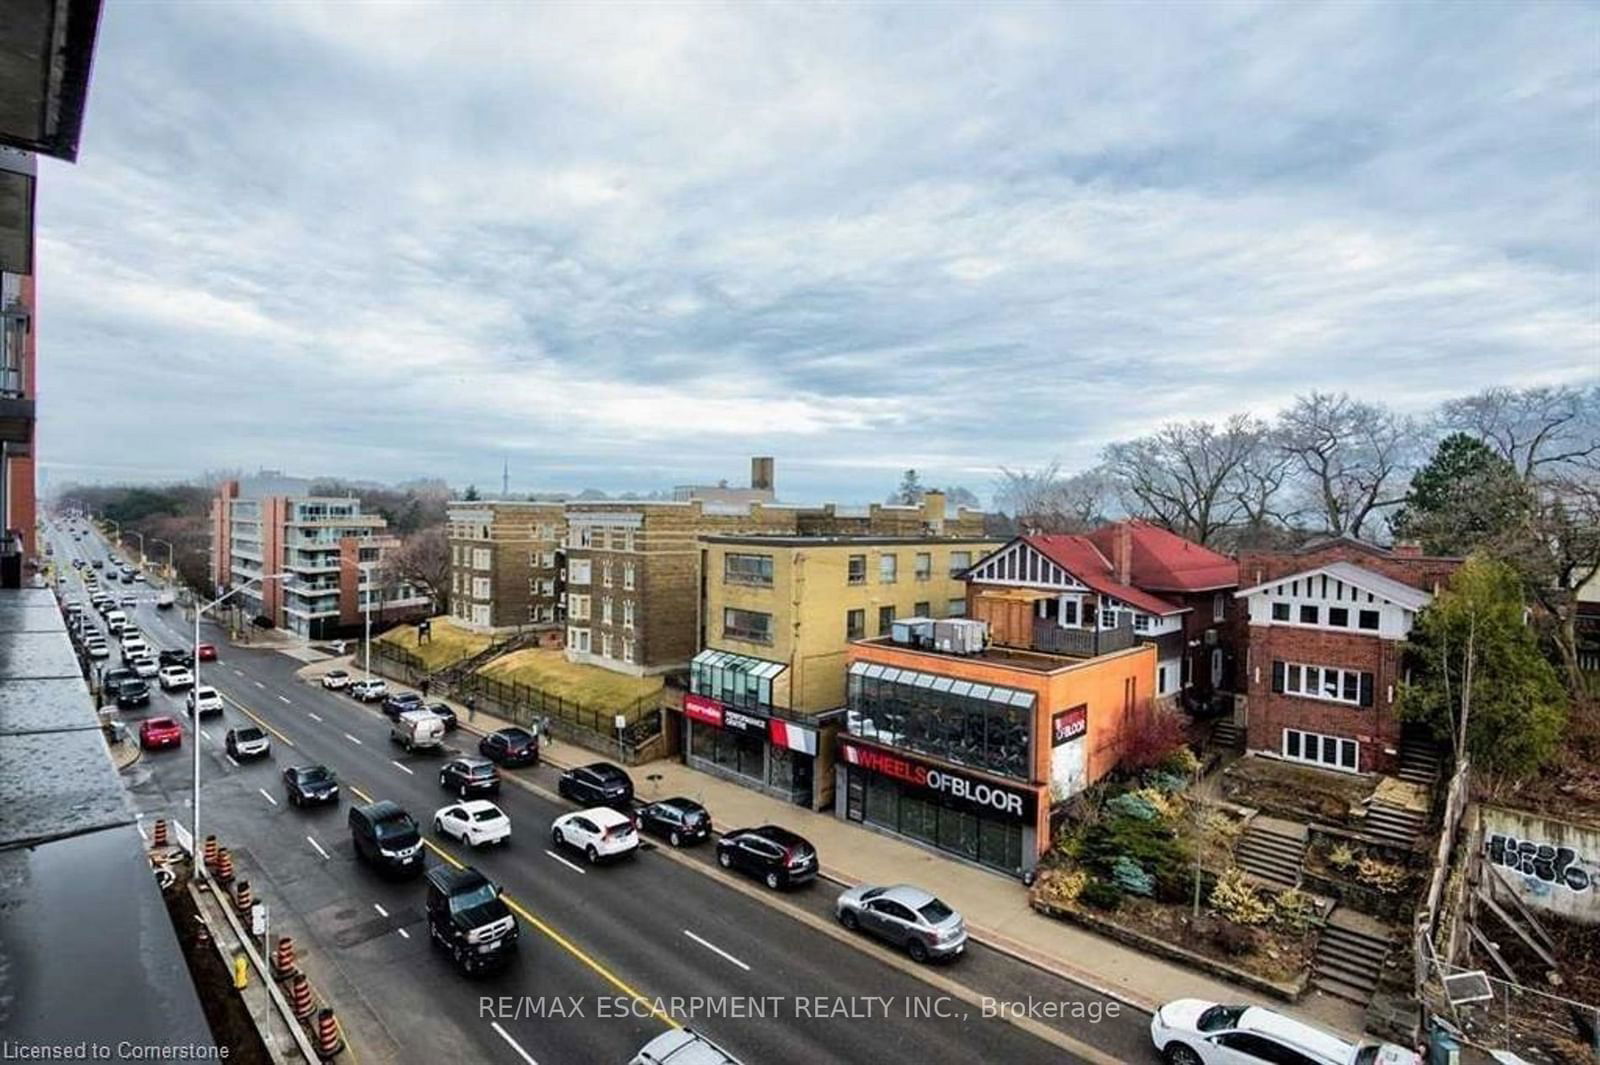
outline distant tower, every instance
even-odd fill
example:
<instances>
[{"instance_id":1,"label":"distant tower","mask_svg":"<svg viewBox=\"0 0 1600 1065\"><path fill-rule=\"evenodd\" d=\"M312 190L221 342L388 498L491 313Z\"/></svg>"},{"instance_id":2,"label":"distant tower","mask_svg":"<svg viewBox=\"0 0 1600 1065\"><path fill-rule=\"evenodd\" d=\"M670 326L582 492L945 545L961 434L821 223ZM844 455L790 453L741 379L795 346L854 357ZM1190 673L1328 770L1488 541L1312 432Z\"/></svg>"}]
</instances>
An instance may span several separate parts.
<instances>
[{"instance_id":1,"label":"distant tower","mask_svg":"<svg viewBox=\"0 0 1600 1065\"><path fill-rule=\"evenodd\" d=\"M502 485L502 499L509 498L509 458L505 457L503 464Z\"/></svg>"}]
</instances>

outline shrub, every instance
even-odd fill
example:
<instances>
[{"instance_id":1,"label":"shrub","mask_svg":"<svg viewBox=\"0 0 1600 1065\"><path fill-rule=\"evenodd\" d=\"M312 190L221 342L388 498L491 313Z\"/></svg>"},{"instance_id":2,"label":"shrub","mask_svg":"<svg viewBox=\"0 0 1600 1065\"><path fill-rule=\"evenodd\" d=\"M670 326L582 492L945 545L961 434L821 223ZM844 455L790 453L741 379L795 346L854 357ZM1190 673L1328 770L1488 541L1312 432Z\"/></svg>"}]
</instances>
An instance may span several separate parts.
<instances>
[{"instance_id":1,"label":"shrub","mask_svg":"<svg viewBox=\"0 0 1600 1065\"><path fill-rule=\"evenodd\" d=\"M1257 949L1259 936L1254 929L1231 923L1221 923L1212 936L1212 940L1218 948L1230 957L1241 957L1252 953Z\"/></svg>"},{"instance_id":2,"label":"shrub","mask_svg":"<svg viewBox=\"0 0 1600 1065\"><path fill-rule=\"evenodd\" d=\"M1298 934L1306 932L1315 921L1317 914L1316 904L1310 896L1297 889L1289 889L1278 894L1273 900L1274 914L1274 922L1281 927Z\"/></svg>"},{"instance_id":3,"label":"shrub","mask_svg":"<svg viewBox=\"0 0 1600 1065\"><path fill-rule=\"evenodd\" d=\"M1244 831L1246 823L1217 810L1211 810L1206 813L1201 821L1201 829L1206 845L1231 852Z\"/></svg>"},{"instance_id":4,"label":"shrub","mask_svg":"<svg viewBox=\"0 0 1600 1065\"><path fill-rule=\"evenodd\" d=\"M1114 911L1121 905L1123 894L1119 888L1112 884L1097 880L1090 880L1082 886L1078 896L1080 900L1103 910Z\"/></svg>"},{"instance_id":5,"label":"shrub","mask_svg":"<svg viewBox=\"0 0 1600 1065\"><path fill-rule=\"evenodd\" d=\"M1161 815L1155 803L1139 792L1127 792L1116 796L1106 803L1107 812L1117 817L1131 818L1146 822L1155 820Z\"/></svg>"},{"instance_id":6,"label":"shrub","mask_svg":"<svg viewBox=\"0 0 1600 1065\"><path fill-rule=\"evenodd\" d=\"M1122 770L1135 772L1159 765L1186 745L1185 725L1177 712L1155 708L1145 720L1133 728L1119 766Z\"/></svg>"},{"instance_id":7,"label":"shrub","mask_svg":"<svg viewBox=\"0 0 1600 1065\"><path fill-rule=\"evenodd\" d=\"M1185 790L1190 782L1189 778L1178 774L1155 770L1145 774L1143 779L1146 787L1164 795L1173 795Z\"/></svg>"},{"instance_id":8,"label":"shrub","mask_svg":"<svg viewBox=\"0 0 1600 1065\"><path fill-rule=\"evenodd\" d=\"M1403 891L1409 879L1409 873L1403 867L1366 856L1357 863L1356 877L1360 882L1384 894L1395 894Z\"/></svg>"},{"instance_id":9,"label":"shrub","mask_svg":"<svg viewBox=\"0 0 1600 1065\"><path fill-rule=\"evenodd\" d=\"M1155 878L1136 862L1125 856L1120 856L1113 862L1111 872L1112 880L1123 892L1143 897L1153 896L1155 889Z\"/></svg>"},{"instance_id":10,"label":"shrub","mask_svg":"<svg viewBox=\"0 0 1600 1065\"><path fill-rule=\"evenodd\" d=\"M1201 765L1200 759L1187 744L1175 749L1160 760L1155 767L1155 772L1181 777L1187 782L1199 769Z\"/></svg>"},{"instance_id":11,"label":"shrub","mask_svg":"<svg viewBox=\"0 0 1600 1065\"><path fill-rule=\"evenodd\" d=\"M1358 858L1355 852L1349 845L1340 843L1334 846L1327 854L1327 860L1330 866L1341 871L1348 871L1357 864Z\"/></svg>"},{"instance_id":12,"label":"shrub","mask_svg":"<svg viewBox=\"0 0 1600 1065\"><path fill-rule=\"evenodd\" d=\"M1158 819L1142 820L1133 816L1119 816L1106 819L1091 827L1085 835L1082 850L1082 860L1104 877L1114 877L1116 863L1120 857L1129 859L1155 878L1159 887L1165 890L1166 885L1182 881L1187 863L1186 851L1177 841L1173 828Z\"/></svg>"},{"instance_id":13,"label":"shrub","mask_svg":"<svg viewBox=\"0 0 1600 1065\"><path fill-rule=\"evenodd\" d=\"M1209 903L1215 911L1228 920L1240 925L1258 925L1266 923L1273 915L1273 908L1260 897L1252 885L1245 881L1243 871L1236 866L1223 872L1210 894Z\"/></svg>"},{"instance_id":14,"label":"shrub","mask_svg":"<svg viewBox=\"0 0 1600 1065\"><path fill-rule=\"evenodd\" d=\"M1075 901L1088 881L1087 874L1080 870L1051 870L1043 874L1037 882L1034 889L1045 902L1057 904L1066 904Z\"/></svg>"}]
</instances>

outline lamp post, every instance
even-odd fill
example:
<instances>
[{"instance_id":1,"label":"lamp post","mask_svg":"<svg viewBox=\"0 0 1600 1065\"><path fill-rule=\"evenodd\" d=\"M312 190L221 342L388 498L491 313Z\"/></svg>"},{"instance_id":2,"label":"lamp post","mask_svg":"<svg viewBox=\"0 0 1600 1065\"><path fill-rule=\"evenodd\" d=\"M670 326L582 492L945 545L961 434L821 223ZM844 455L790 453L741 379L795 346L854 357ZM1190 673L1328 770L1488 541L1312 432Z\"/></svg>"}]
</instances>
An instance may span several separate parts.
<instances>
[{"instance_id":1,"label":"lamp post","mask_svg":"<svg viewBox=\"0 0 1600 1065\"><path fill-rule=\"evenodd\" d=\"M135 530L130 529L119 534L124 537L131 536L138 538L140 557L140 566L142 570L145 563L145 555L144 538L143 534Z\"/></svg>"},{"instance_id":2,"label":"lamp post","mask_svg":"<svg viewBox=\"0 0 1600 1065\"><path fill-rule=\"evenodd\" d=\"M282 580L287 584L292 575L288 573L258 575L235 587L208 603L196 602L191 668L193 683L191 690L193 727L191 739L193 749L192 774L192 858L196 872L199 866L201 838L200 833L200 714L199 709L201 620L204 613L250 587L272 580Z\"/></svg>"},{"instance_id":3,"label":"lamp post","mask_svg":"<svg viewBox=\"0 0 1600 1065\"><path fill-rule=\"evenodd\" d=\"M150 538L152 544L165 546L167 549L167 573L170 575L174 573L174 547L171 542L154 537Z\"/></svg>"}]
</instances>

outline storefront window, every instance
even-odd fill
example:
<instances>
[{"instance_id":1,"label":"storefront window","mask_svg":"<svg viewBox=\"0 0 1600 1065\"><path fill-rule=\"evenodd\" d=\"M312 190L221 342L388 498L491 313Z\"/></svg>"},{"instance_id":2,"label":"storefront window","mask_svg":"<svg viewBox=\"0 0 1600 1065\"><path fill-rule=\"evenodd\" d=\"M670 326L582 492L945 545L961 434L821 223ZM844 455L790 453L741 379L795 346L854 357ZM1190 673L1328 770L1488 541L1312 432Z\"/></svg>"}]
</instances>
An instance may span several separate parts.
<instances>
[{"instance_id":1,"label":"storefront window","mask_svg":"<svg viewBox=\"0 0 1600 1065\"><path fill-rule=\"evenodd\" d=\"M1030 779L1029 756L1034 695L1027 691L963 682L950 683L949 678L893 669L867 663L856 663L849 677L849 731L865 738L926 753L956 763L1022 779Z\"/></svg>"},{"instance_id":2,"label":"storefront window","mask_svg":"<svg viewBox=\"0 0 1600 1065\"><path fill-rule=\"evenodd\" d=\"M794 786L794 755L789 749L773 746L770 751L768 774L768 783L773 787L791 791Z\"/></svg>"},{"instance_id":3,"label":"storefront window","mask_svg":"<svg viewBox=\"0 0 1600 1065\"><path fill-rule=\"evenodd\" d=\"M912 796L902 795L900 801L901 833L923 842L938 844L938 808L935 804Z\"/></svg>"},{"instance_id":4,"label":"storefront window","mask_svg":"<svg viewBox=\"0 0 1600 1065\"><path fill-rule=\"evenodd\" d=\"M693 756L709 761L715 761L715 750L718 730L712 727L691 722L688 726L690 734L690 751Z\"/></svg>"},{"instance_id":5,"label":"storefront window","mask_svg":"<svg viewBox=\"0 0 1600 1065\"><path fill-rule=\"evenodd\" d=\"M874 774L864 774L859 772L852 775L865 778L866 786L865 820L876 825L898 831L898 803L899 787L890 780Z\"/></svg>"}]
</instances>

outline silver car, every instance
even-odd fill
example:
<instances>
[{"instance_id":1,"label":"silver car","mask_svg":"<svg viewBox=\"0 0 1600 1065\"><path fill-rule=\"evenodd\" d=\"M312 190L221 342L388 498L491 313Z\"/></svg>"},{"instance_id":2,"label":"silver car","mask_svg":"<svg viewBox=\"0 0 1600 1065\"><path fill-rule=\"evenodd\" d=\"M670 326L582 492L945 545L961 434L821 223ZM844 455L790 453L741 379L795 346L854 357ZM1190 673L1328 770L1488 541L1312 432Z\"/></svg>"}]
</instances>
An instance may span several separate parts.
<instances>
[{"instance_id":1,"label":"silver car","mask_svg":"<svg viewBox=\"0 0 1600 1065\"><path fill-rule=\"evenodd\" d=\"M904 884L889 886L859 885L842 893L836 903L836 917L847 929L867 931L908 952L912 959L920 963L935 958L952 958L964 950L967 940L966 924L960 914L923 889Z\"/></svg>"}]
</instances>

